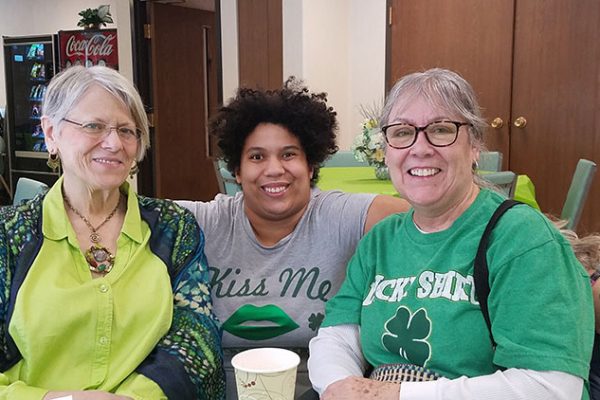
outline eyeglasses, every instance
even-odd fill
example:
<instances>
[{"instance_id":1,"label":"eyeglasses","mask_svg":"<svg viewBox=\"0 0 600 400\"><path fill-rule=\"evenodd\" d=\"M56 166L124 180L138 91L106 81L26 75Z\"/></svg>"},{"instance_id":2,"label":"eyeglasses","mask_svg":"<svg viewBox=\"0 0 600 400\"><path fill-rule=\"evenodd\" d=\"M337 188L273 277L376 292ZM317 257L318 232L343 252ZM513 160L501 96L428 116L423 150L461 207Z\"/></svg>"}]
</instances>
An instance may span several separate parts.
<instances>
[{"instance_id":1,"label":"eyeglasses","mask_svg":"<svg viewBox=\"0 0 600 400\"><path fill-rule=\"evenodd\" d=\"M392 148L399 149L405 149L411 147L416 141L419 132L424 132L426 139L432 146L439 147L444 147L452 145L457 139L459 130L461 126L470 126L470 123L451 121L435 121L423 127L419 127L405 123L396 123L384 126L382 129L386 141Z\"/></svg>"},{"instance_id":2,"label":"eyeglasses","mask_svg":"<svg viewBox=\"0 0 600 400\"><path fill-rule=\"evenodd\" d=\"M81 123L64 118L62 120L80 127L83 131L91 137L99 139L103 139L108 136L114 128L122 142L133 143L140 139L141 135L141 130L138 128L134 128L126 126L113 126L100 122L89 122Z\"/></svg>"}]
</instances>

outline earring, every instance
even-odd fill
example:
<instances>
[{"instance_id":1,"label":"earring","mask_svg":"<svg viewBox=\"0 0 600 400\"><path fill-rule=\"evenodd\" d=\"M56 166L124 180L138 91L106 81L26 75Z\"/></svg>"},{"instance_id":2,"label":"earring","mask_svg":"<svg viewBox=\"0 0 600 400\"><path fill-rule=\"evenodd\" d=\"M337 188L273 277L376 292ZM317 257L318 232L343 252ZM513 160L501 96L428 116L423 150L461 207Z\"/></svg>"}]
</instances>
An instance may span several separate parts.
<instances>
[{"instance_id":1,"label":"earring","mask_svg":"<svg viewBox=\"0 0 600 400\"><path fill-rule=\"evenodd\" d=\"M474 172L478 170L479 168L478 160L474 160L472 164L472 168Z\"/></svg>"},{"instance_id":2,"label":"earring","mask_svg":"<svg viewBox=\"0 0 600 400\"><path fill-rule=\"evenodd\" d=\"M137 163L136 161L130 170L129 176L131 180L139 171L139 168Z\"/></svg>"},{"instance_id":3,"label":"earring","mask_svg":"<svg viewBox=\"0 0 600 400\"><path fill-rule=\"evenodd\" d=\"M47 164L50 169L54 172L58 171L57 170L60 166L60 158L58 154L59 153L54 153L50 152L48 157Z\"/></svg>"}]
</instances>

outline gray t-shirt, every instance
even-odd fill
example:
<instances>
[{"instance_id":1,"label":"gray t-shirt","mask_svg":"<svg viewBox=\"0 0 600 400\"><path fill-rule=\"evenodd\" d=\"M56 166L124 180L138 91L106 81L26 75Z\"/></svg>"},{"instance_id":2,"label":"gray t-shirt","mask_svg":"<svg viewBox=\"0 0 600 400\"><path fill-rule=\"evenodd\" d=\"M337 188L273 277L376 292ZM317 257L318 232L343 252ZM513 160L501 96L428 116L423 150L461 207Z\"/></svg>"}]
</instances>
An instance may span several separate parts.
<instances>
[{"instance_id":1,"label":"gray t-shirt","mask_svg":"<svg viewBox=\"0 0 600 400\"><path fill-rule=\"evenodd\" d=\"M274 246L266 247L259 243L245 214L243 193L237 193L235 197L219 195L211 202L177 202L193 212L206 237L205 250L211 274L213 303L215 313L223 325L223 344L228 369L230 356L241 348L260 347L279 347L294 348L304 357L310 339L314 337L323 319L325 302L337 292L345 276L346 265L362 236L368 209L375 195L369 194L354 194L314 189L307 209L293 232ZM302 386L305 364L300 364L298 384ZM228 372L228 399L230 386L236 387Z\"/></svg>"}]
</instances>

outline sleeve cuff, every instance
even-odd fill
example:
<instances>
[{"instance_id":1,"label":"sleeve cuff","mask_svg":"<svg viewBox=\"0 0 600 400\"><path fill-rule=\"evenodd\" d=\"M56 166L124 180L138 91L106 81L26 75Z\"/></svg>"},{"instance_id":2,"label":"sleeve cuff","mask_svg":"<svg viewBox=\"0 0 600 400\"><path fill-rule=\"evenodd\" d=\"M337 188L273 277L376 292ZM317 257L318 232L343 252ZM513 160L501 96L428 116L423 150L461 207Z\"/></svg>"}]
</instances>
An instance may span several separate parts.
<instances>
[{"instance_id":1,"label":"sleeve cuff","mask_svg":"<svg viewBox=\"0 0 600 400\"><path fill-rule=\"evenodd\" d=\"M428 381L424 382L402 382L400 389L400 400L428 400L437 399L436 395L438 383L437 381Z\"/></svg>"},{"instance_id":2,"label":"sleeve cuff","mask_svg":"<svg viewBox=\"0 0 600 400\"><path fill-rule=\"evenodd\" d=\"M182 364L176 358L165 351L156 349L147 358L137 369L136 372L140 373L158 384L167 398L171 399L186 400L194 400L197 396L195 387L186 372Z\"/></svg>"},{"instance_id":3,"label":"sleeve cuff","mask_svg":"<svg viewBox=\"0 0 600 400\"><path fill-rule=\"evenodd\" d=\"M48 389L37 388L39 387L28 386L21 382L10 385L7 389L8 393L6 398L10 399L29 400L41 400L48 393ZM4 396L1 397L4 398Z\"/></svg>"},{"instance_id":4,"label":"sleeve cuff","mask_svg":"<svg viewBox=\"0 0 600 400\"><path fill-rule=\"evenodd\" d=\"M123 395L131 397L135 400L143 400L147 399L160 400L167 400L166 396L158 384L145 376L134 372L122 383L116 391L115 394Z\"/></svg>"}]
</instances>

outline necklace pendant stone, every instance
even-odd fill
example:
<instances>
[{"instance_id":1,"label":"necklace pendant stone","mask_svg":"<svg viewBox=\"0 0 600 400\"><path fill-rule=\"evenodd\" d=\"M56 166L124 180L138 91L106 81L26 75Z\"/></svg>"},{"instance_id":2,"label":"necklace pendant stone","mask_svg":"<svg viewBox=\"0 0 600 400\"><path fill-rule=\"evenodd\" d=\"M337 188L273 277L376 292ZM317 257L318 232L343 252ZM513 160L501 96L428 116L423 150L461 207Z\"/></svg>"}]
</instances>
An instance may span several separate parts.
<instances>
[{"instance_id":1,"label":"necklace pendant stone","mask_svg":"<svg viewBox=\"0 0 600 400\"><path fill-rule=\"evenodd\" d=\"M88 262L90 270L93 272L105 274L110 272L114 264L114 255L105 247L98 244L93 244L85 254L86 261Z\"/></svg>"}]
</instances>

